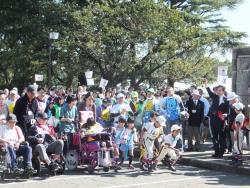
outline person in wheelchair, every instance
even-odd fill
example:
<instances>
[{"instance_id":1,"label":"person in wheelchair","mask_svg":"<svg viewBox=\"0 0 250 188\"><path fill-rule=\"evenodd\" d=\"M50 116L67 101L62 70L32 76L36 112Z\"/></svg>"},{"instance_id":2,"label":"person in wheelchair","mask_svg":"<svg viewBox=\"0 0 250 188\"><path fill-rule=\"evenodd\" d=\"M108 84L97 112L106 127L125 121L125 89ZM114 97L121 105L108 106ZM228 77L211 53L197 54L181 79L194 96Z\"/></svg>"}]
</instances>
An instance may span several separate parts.
<instances>
[{"instance_id":1,"label":"person in wheelchair","mask_svg":"<svg viewBox=\"0 0 250 188\"><path fill-rule=\"evenodd\" d=\"M56 155L56 158L60 159L59 158L63 151L63 147L64 143L63 140L56 140L52 132L48 127L46 124L48 119L48 118L47 114L43 112L44 113L39 113L37 117L38 124L33 126L29 128L25 135L27 140L30 144L34 152L38 152L40 156L40 157L48 166L48 170L53 170L57 169L58 165L58 163L51 162L49 158L47 153L51 153Z\"/></svg>"},{"instance_id":2,"label":"person in wheelchair","mask_svg":"<svg viewBox=\"0 0 250 188\"><path fill-rule=\"evenodd\" d=\"M15 115L13 114L9 114L6 119L7 120L6 125L4 125L0 126L0 143L6 143L7 145L8 150L11 163L12 170L14 174L17 174L21 172L17 165L18 165L17 160L16 161L17 156L23 156L23 162L24 168L26 173L32 173L34 169L33 170L31 160L32 154L32 150L29 146L24 140L24 136L21 130L18 126L16 126L17 119Z\"/></svg>"},{"instance_id":3,"label":"person in wheelchair","mask_svg":"<svg viewBox=\"0 0 250 188\"><path fill-rule=\"evenodd\" d=\"M100 140L100 138L98 134L99 133L100 133L104 130L102 126L91 117L90 119L89 117L84 125L82 125L80 132L81 138L81 142L83 143L91 141L95 141L96 139L96 141ZM88 134L93 134L93 136L84 136Z\"/></svg>"}]
</instances>

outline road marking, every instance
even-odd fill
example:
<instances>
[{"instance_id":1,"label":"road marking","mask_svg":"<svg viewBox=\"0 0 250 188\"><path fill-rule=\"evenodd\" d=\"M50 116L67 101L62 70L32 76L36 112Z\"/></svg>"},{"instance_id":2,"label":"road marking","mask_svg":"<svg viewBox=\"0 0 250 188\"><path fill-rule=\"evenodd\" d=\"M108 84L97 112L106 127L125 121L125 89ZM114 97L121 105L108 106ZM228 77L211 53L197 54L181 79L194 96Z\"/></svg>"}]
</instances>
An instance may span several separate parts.
<instances>
[{"instance_id":1,"label":"road marking","mask_svg":"<svg viewBox=\"0 0 250 188\"><path fill-rule=\"evenodd\" d=\"M164 181L152 182L144 183L134 184L122 185L116 186L102 187L105 188L116 188L129 187L136 186L149 185L163 183L171 182L180 181L192 180L202 178L212 178L223 177L227 175L219 175L217 176L201 176L193 178L177 179Z\"/></svg>"},{"instance_id":2,"label":"road marking","mask_svg":"<svg viewBox=\"0 0 250 188\"><path fill-rule=\"evenodd\" d=\"M121 171L117 173L106 173L90 175L83 175L79 174L78 176L73 176L63 175L59 178L50 179L46 178L45 179L41 178L36 178L31 180L19 182L3 183L0 184L0 186L5 186L12 185L23 184L40 183L44 183L56 181L66 180L83 178L107 176L110 175L127 175L139 173L145 173L145 171L133 171L123 172ZM176 180L166 180L168 181L153 182L138 184L125 185L121 186L106 187L106 188L110 188L125 187L134 186L145 185L162 183L167 182L178 181ZM203 178L213 178L225 176L226 175L219 175L217 176L201 176L193 178L179 179L178 180L180 181L196 179ZM157 172L165 172L166 170L164 169L160 169L155 173L152 174L157 174ZM9 180L11 181L15 181L15 179L13 180ZM5 180L8 181L8 180L9 179Z\"/></svg>"}]
</instances>

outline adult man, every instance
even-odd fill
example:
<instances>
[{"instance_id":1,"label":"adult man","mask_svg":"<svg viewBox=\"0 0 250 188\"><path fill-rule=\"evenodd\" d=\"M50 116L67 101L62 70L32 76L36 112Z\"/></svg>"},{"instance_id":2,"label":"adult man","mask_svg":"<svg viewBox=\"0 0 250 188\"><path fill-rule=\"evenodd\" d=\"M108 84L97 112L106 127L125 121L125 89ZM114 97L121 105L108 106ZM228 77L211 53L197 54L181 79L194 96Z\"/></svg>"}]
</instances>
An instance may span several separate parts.
<instances>
[{"instance_id":1,"label":"adult man","mask_svg":"<svg viewBox=\"0 0 250 188\"><path fill-rule=\"evenodd\" d=\"M163 103L165 110L165 117L167 121L167 130L164 130L164 133L167 134L171 133L171 126L175 124L180 125L181 123L179 119L180 107L182 107L183 104L180 96L175 94L174 95L174 90L172 87L168 87L167 90L167 96L163 98Z\"/></svg>"},{"instance_id":2,"label":"adult man","mask_svg":"<svg viewBox=\"0 0 250 188\"><path fill-rule=\"evenodd\" d=\"M5 103L6 97L3 91L1 89L0 91L0 125L2 125L6 123L6 118L9 113L9 111L8 107Z\"/></svg>"},{"instance_id":3,"label":"adult man","mask_svg":"<svg viewBox=\"0 0 250 188\"><path fill-rule=\"evenodd\" d=\"M204 104L204 116L208 116L207 115L209 111L210 105L207 99L203 97L203 91L202 89L198 89L200 96L200 98L199 98ZM204 121L202 123L202 128L201 139L200 144L204 144L205 140L206 140L207 128L207 120L205 119L208 119L204 117Z\"/></svg>"},{"instance_id":4,"label":"adult man","mask_svg":"<svg viewBox=\"0 0 250 188\"><path fill-rule=\"evenodd\" d=\"M153 88L149 88L147 91L147 98L144 102L142 108L143 113L142 114L142 123L146 123L149 122L150 116L152 112L159 112L160 108L158 101L154 96L155 91L154 90Z\"/></svg>"},{"instance_id":5,"label":"adult man","mask_svg":"<svg viewBox=\"0 0 250 188\"><path fill-rule=\"evenodd\" d=\"M48 105L49 105L49 101L45 98L46 93L44 88L43 87L39 87L37 91L38 91L38 96L36 98L38 104L39 112L44 112Z\"/></svg>"},{"instance_id":6,"label":"adult man","mask_svg":"<svg viewBox=\"0 0 250 188\"><path fill-rule=\"evenodd\" d=\"M38 124L31 127L26 133L26 138L32 148L34 152L38 152L40 156L40 157L48 166L49 170L54 170L57 166L58 168L58 164L56 163L51 162L48 156L47 152L57 155L54 157L59 158L62 153L63 149L63 140L55 140L54 136L50 129L48 127L46 123L47 123L48 117L46 113L45 112L41 112L40 114L39 112L37 118Z\"/></svg>"},{"instance_id":7,"label":"adult man","mask_svg":"<svg viewBox=\"0 0 250 188\"><path fill-rule=\"evenodd\" d=\"M213 136L213 140L214 148L215 153L211 156L214 157L222 158L226 148L226 143L225 124L225 120L222 114L226 114L229 110L229 102L228 102L226 97L224 96L225 88L224 86L220 85L217 88L217 94L213 93L207 84L207 79L204 79L204 83L206 86L206 88L210 97L213 101L212 105L209 111L209 116L211 119L211 128Z\"/></svg>"},{"instance_id":8,"label":"adult man","mask_svg":"<svg viewBox=\"0 0 250 188\"><path fill-rule=\"evenodd\" d=\"M15 90L11 90L10 92L9 99L5 101L5 103L8 107L10 113L13 113L14 107L17 99L16 98L17 92Z\"/></svg>"},{"instance_id":9,"label":"adult man","mask_svg":"<svg viewBox=\"0 0 250 188\"><path fill-rule=\"evenodd\" d=\"M35 124L36 120L34 119L36 118L39 111L37 99L36 101L35 96L37 93L37 85L29 85L27 88L27 93L22 97L17 100L14 109L13 113L17 116L18 124L22 130L24 134L27 130L27 129L31 127L31 125Z\"/></svg>"},{"instance_id":10,"label":"adult man","mask_svg":"<svg viewBox=\"0 0 250 188\"><path fill-rule=\"evenodd\" d=\"M189 115L187 133L188 131L188 147L187 151L193 151L193 146L192 141L194 135L195 138L195 147L197 152L200 151L200 126L203 120L204 116L204 103L199 99L200 95L198 90L193 90L192 97L193 98L188 101L187 100L186 107L187 105Z\"/></svg>"},{"instance_id":11,"label":"adult man","mask_svg":"<svg viewBox=\"0 0 250 188\"><path fill-rule=\"evenodd\" d=\"M121 93L117 95L117 104L114 105L111 110L111 117L115 118L114 119L115 124L117 122L119 117L121 116L125 117L126 121L128 117L128 113L131 116L133 116L133 113L129 105L125 104L124 103L125 98L123 94L121 94Z\"/></svg>"},{"instance_id":12,"label":"adult man","mask_svg":"<svg viewBox=\"0 0 250 188\"><path fill-rule=\"evenodd\" d=\"M9 114L6 119L7 123L4 125L0 126L0 142L3 143L3 142L7 144L7 146L10 158L11 166L13 173L20 173L20 170L17 165L18 165L16 158L17 154L23 156L23 162L24 168L26 172L30 173L34 172L31 164L32 150L28 145L20 145L20 143L24 141L24 136L21 130L18 126L15 125L17 121L17 117L13 114Z\"/></svg>"}]
</instances>

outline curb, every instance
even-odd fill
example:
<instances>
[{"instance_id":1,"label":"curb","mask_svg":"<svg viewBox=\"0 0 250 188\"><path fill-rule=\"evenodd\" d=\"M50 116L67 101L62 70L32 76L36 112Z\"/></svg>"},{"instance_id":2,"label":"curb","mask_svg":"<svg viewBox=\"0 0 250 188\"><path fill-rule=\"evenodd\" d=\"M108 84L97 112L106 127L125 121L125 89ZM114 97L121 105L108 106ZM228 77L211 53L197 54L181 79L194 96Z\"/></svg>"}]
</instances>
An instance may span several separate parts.
<instances>
[{"instance_id":1,"label":"curb","mask_svg":"<svg viewBox=\"0 0 250 188\"><path fill-rule=\"evenodd\" d=\"M188 157L183 156L179 163L182 164L190 166L192 166L207 169L224 172L233 173L238 174L236 175L241 175L250 176L250 167L246 167L244 166L236 167L232 166L225 163L222 163L218 161L210 161L199 159L196 158L196 159Z\"/></svg>"}]
</instances>

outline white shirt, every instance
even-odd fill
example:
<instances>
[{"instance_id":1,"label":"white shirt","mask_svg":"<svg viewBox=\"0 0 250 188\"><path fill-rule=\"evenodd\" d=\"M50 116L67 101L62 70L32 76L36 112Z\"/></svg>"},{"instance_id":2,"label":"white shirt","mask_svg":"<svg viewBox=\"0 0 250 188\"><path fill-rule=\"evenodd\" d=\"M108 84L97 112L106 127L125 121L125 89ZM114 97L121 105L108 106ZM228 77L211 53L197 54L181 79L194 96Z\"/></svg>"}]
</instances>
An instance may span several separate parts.
<instances>
[{"instance_id":1,"label":"white shirt","mask_svg":"<svg viewBox=\"0 0 250 188\"><path fill-rule=\"evenodd\" d=\"M244 131L241 129L244 125L243 126L245 116L243 116L245 115L241 113L237 115L235 119L235 126L237 121L238 122L240 123L240 126L239 129L240 127L239 131Z\"/></svg>"},{"instance_id":2,"label":"white shirt","mask_svg":"<svg viewBox=\"0 0 250 188\"><path fill-rule=\"evenodd\" d=\"M6 140L11 141L14 143L15 143L19 140L18 138L18 134L20 138L23 138L24 136L21 130L18 126L14 126L13 130L12 128L11 130L7 125L4 125L0 126L0 136L1 138Z\"/></svg>"},{"instance_id":3,"label":"white shirt","mask_svg":"<svg viewBox=\"0 0 250 188\"><path fill-rule=\"evenodd\" d=\"M219 103L219 105L223 103L224 103L223 96L224 95L220 96Z\"/></svg>"},{"instance_id":4,"label":"white shirt","mask_svg":"<svg viewBox=\"0 0 250 188\"><path fill-rule=\"evenodd\" d=\"M129 105L123 103L121 104L117 104L113 106L111 110L111 114L114 113L120 113L124 110L127 111L131 111L132 113L132 111ZM118 115L120 116L114 117L114 122L118 121L118 118L121 116L125 117L126 121L128 117L128 113L126 111L125 113Z\"/></svg>"},{"instance_id":5,"label":"white shirt","mask_svg":"<svg viewBox=\"0 0 250 188\"><path fill-rule=\"evenodd\" d=\"M154 123L149 123L145 124L143 132L144 131L145 131L143 137L145 139L149 138L153 140L157 138L163 131L163 128L161 127L158 128L154 126Z\"/></svg>"},{"instance_id":6,"label":"white shirt","mask_svg":"<svg viewBox=\"0 0 250 188\"><path fill-rule=\"evenodd\" d=\"M163 144L168 146L175 147L178 139L180 137L175 137L175 138L171 135L173 134L169 134L164 137L164 141Z\"/></svg>"},{"instance_id":7,"label":"white shirt","mask_svg":"<svg viewBox=\"0 0 250 188\"><path fill-rule=\"evenodd\" d=\"M121 142L121 143L126 144L127 144L129 140L131 135L132 129L130 130L126 128L123 134L123 137L126 139L122 139ZM135 142L132 140L137 140L137 135L135 130L133 134L130 142L129 145L133 145L134 143Z\"/></svg>"}]
</instances>

